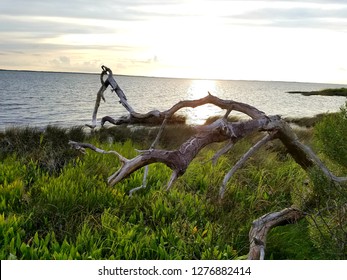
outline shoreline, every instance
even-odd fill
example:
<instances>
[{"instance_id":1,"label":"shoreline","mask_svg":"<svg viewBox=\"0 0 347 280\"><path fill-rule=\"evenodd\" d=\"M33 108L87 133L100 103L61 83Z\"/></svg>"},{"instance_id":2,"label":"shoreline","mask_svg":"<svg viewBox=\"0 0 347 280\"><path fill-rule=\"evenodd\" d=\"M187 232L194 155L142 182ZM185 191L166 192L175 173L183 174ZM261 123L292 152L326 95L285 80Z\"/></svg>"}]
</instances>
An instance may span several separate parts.
<instances>
[{"instance_id":1,"label":"shoreline","mask_svg":"<svg viewBox=\"0 0 347 280\"><path fill-rule=\"evenodd\" d=\"M14 130L20 130L30 129L37 130L43 132L49 127L58 128L64 130L68 130L78 128L83 130L84 132L89 133L92 131L86 124L80 125L66 125L50 124L43 126L38 126L27 124L12 124L4 127L0 127L0 134L6 134L7 131ZM291 125L293 125L299 128L311 128L315 126L315 124L322 120L326 116L338 114L338 112L331 112L327 113L323 113L315 115L311 117L284 117L283 119ZM106 125L102 127L100 126L96 127L95 130L120 129L124 128L125 129L136 130L136 128L143 129L152 129L159 128L161 124L139 124L117 125ZM179 122L175 122L167 124L167 128L180 126L190 128L202 125L197 125ZM203 125L209 124L218 118L220 118L223 116L213 116L209 117ZM233 115L230 121L242 121L242 118Z\"/></svg>"},{"instance_id":2,"label":"shoreline","mask_svg":"<svg viewBox=\"0 0 347 280\"><path fill-rule=\"evenodd\" d=\"M323 96L340 96L347 97L347 88L343 87L339 88L333 88L325 89L317 91L289 91L286 93L293 94L300 94L304 96L310 96L314 95Z\"/></svg>"},{"instance_id":3,"label":"shoreline","mask_svg":"<svg viewBox=\"0 0 347 280\"><path fill-rule=\"evenodd\" d=\"M188 77L181 77L177 76L173 77L165 76L161 76L139 75L132 75L128 74L114 73L115 76L128 77L134 77L154 79L158 78L161 79L168 79L191 80L201 80L224 81L233 81L238 82L236 81L247 82L268 82L291 83L305 84L330 85L339 85L343 86L347 85L347 84L343 83L329 82L322 82L306 81L284 80L270 80L248 79L240 79L218 78L210 78ZM12 72L24 72L41 73L62 74L93 75L100 75L100 72L84 72L64 71L42 70L18 69L0 69L0 71L7 72L5 71Z\"/></svg>"}]
</instances>

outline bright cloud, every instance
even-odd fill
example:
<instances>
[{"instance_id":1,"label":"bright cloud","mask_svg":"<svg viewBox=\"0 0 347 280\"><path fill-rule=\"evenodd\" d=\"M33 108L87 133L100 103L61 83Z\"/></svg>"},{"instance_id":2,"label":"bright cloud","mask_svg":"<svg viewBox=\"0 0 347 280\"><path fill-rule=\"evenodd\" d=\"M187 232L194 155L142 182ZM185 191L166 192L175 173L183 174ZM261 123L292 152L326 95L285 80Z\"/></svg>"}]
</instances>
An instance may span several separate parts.
<instances>
[{"instance_id":1,"label":"bright cloud","mask_svg":"<svg viewBox=\"0 0 347 280\"><path fill-rule=\"evenodd\" d=\"M112 67L115 73L137 75L235 79L279 80L347 83L347 58L345 54L347 47L347 1L322 1L318 0L304 1L242 1L210 0L194 1L175 0L167 1L143 0L131 1L127 0L100 2L85 0L74 1L58 0L47 1L37 0L1 0L0 8L0 68L63 71L99 72L102 64Z\"/></svg>"}]
</instances>

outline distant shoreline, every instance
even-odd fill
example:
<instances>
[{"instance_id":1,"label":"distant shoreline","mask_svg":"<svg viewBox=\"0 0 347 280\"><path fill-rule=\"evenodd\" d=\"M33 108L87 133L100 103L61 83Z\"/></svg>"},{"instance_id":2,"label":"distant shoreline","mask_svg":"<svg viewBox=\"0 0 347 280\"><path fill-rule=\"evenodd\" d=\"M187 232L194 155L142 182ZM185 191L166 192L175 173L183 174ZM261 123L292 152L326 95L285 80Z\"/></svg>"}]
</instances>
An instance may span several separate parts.
<instances>
[{"instance_id":1,"label":"distant shoreline","mask_svg":"<svg viewBox=\"0 0 347 280\"><path fill-rule=\"evenodd\" d=\"M233 79L211 78L184 77L177 77L157 76L135 75L114 73L113 72L114 76L131 77L155 78L166 79L170 79L193 80L201 80L224 81L232 81L255 82L270 82L289 83L308 84L341 85L347 85L342 83L324 82L301 81L292 81L270 80L261 80ZM73 74L100 75L101 70L100 73L96 72L73 72L65 71L67 72L62 71L42 70L22 70L4 69L0 69L0 73L1 71L24 72L42 73L65 74ZM287 92L290 93L295 93L293 92Z\"/></svg>"},{"instance_id":2,"label":"distant shoreline","mask_svg":"<svg viewBox=\"0 0 347 280\"><path fill-rule=\"evenodd\" d=\"M38 70L20 70L0 69L0 71L18 72L26 72L41 73L45 73L62 74L80 74L95 75L99 75L99 73L83 72L66 72L60 71Z\"/></svg>"},{"instance_id":3,"label":"distant shoreline","mask_svg":"<svg viewBox=\"0 0 347 280\"><path fill-rule=\"evenodd\" d=\"M325 89L318 91L288 91L288 93L293 94L300 94L306 96L316 95L323 96L342 96L347 97L347 88L341 87L343 88L329 89Z\"/></svg>"},{"instance_id":4,"label":"distant shoreline","mask_svg":"<svg viewBox=\"0 0 347 280\"><path fill-rule=\"evenodd\" d=\"M43 126L39 126L31 125L13 124L2 128L0 126L0 136L5 133L9 130L14 130L21 131L27 129L36 129L40 131L45 131L49 127L64 129L73 129L78 127L88 131L91 130L85 124L77 125L66 126L57 124L50 124ZM326 116L338 114L338 112L332 112L330 113L323 113L315 115L311 117L286 117L282 119L288 123L288 124L292 124L299 128L311 128L315 126L315 124L323 120ZM136 127L147 129L158 128L161 124L130 124L125 127L131 128ZM185 127L194 127L195 125L184 123L172 123L167 125L168 128L172 127L174 128L178 126ZM103 127L99 126L95 128L96 130L103 129L108 129L117 128L122 129L123 125L106 125ZM217 115L207 119L204 125L208 125L210 123L214 121L218 118L223 118ZM235 122L243 120L235 116L228 121Z\"/></svg>"}]
</instances>

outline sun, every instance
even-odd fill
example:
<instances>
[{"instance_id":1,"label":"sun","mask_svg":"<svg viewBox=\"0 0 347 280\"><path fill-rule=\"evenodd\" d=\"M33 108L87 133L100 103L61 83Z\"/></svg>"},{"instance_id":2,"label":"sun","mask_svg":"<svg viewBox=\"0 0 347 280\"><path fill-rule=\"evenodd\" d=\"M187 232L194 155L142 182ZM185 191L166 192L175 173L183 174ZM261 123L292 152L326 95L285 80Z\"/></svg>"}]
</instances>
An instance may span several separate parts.
<instances>
[{"instance_id":1,"label":"sun","mask_svg":"<svg viewBox=\"0 0 347 280\"><path fill-rule=\"evenodd\" d=\"M211 104L208 104L194 108L190 108L186 109L185 113L187 116L187 124L199 125L203 124L206 120L208 118L212 116L221 114L221 109ZM217 81L213 80L192 80L190 86L187 91L186 96L186 100L194 100L202 98L208 95L208 91L212 94L217 95L217 84L216 86Z\"/></svg>"}]
</instances>

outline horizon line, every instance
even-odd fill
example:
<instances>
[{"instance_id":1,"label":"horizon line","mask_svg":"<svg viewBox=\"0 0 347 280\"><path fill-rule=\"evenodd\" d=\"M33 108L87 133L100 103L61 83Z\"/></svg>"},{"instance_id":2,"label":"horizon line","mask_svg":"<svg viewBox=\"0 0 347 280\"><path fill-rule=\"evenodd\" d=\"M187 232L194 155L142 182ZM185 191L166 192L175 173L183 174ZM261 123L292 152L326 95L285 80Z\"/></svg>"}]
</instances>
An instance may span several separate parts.
<instances>
[{"instance_id":1,"label":"horizon line","mask_svg":"<svg viewBox=\"0 0 347 280\"><path fill-rule=\"evenodd\" d=\"M155 78L170 79L174 79L197 80L202 80L225 81L234 81L257 82L271 82L294 83L303 83L320 84L343 85L347 85L347 83L322 82L302 81L295 81L273 80L269 80L247 79L232 79L214 78L180 77L158 76L141 75L129 74L122 74L114 73L112 74L116 76L134 77ZM6 69L0 68L0 71L26 72L48 73L65 74L77 74L96 75L100 75L100 73L94 72L71 71L63 71L45 70L41 70L19 69Z\"/></svg>"}]
</instances>

